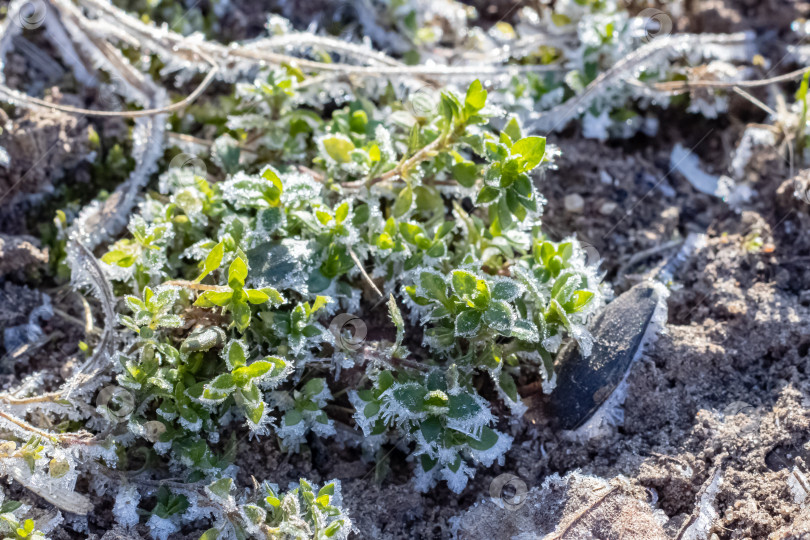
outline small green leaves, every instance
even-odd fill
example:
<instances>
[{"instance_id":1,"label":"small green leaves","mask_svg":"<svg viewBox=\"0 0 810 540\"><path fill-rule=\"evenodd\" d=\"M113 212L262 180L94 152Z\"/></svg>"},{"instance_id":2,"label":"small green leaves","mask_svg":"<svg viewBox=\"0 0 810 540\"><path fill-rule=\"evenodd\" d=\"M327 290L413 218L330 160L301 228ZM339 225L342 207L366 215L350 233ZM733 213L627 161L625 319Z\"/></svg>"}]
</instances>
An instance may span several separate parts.
<instances>
[{"instance_id":1,"label":"small green leaves","mask_svg":"<svg viewBox=\"0 0 810 540\"><path fill-rule=\"evenodd\" d=\"M413 203L413 191L410 186L405 186L399 193L394 204L393 211L394 217L400 217L407 213Z\"/></svg>"},{"instance_id":2,"label":"small green leaves","mask_svg":"<svg viewBox=\"0 0 810 540\"><path fill-rule=\"evenodd\" d=\"M249 176L243 173L238 173L225 182L223 188L223 197L238 208L266 209L280 206L283 189L283 184L277 171L268 165L259 176Z\"/></svg>"},{"instance_id":3,"label":"small green leaves","mask_svg":"<svg viewBox=\"0 0 810 540\"><path fill-rule=\"evenodd\" d=\"M468 272L461 270L454 270L452 273L452 286L456 294L463 296L472 296L476 291L476 286L477 280L476 276Z\"/></svg>"},{"instance_id":4,"label":"small green leaves","mask_svg":"<svg viewBox=\"0 0 810 540\"><path fill-rule=\"evenodd\" d=\"M520 293L520 286L514 281L507 279L500 279L493 284L492 291L492 298L496 300L501 300L507 302L511 302L517 298Z\"/></svg>"},{"instance_id":5,"label":"small green leaves","mask_svg":"<svg viewBox=\"0 0 810 540\"><path fill-rule=\"evenodd\" d=\"M233 289L239 289L243 288L247 277L247 266L244 260L240 257L236 257L231 264L228 271L228 285Z\"/></svg>"},{"instance_id":6,"label":"small green leaves","mask_svg":"<svg viewBox=\"0 0 810 540\"><path fill-rule=\"evenodd\" d=\"M222 261L224 253L224 244L221 242L214 246L207 256L203 264L203 268L201 273L194 281L195 283L199 283L209 274L215 270L218 269Z\"/></svg>"},{"instance_id":7,"label":"small green leaves","mask_svg":"<svg viewBox=\"0 0 810 540\"><path fill-rule=\"evenodd\" d=\"M515 316L508 304L503 301L492 301L486 310L483 317L484 324L501 334L506 335L510 335L514 321Z\"/></svg>"},{"instance_id":8,"label":"small green leaves","mask_svg":"<svg viewBox=\"0 0 810 540\"><path fill-rule=\"evenodd\" d=\"M463 162L463 161L453 165L452 170L453 177L463 186L469 188L474 186L478 176L478 168L473 162Z\"/></svg>"},{"instance_id":9,"label":"small green leaves","mask_svg":"<svg viewBox=\"0 0 810 540\"><path fill-rule=\"evenodd\" d=\"M206 307L220 306L223 310L231 312L234 324L240 332L244 332L250 324L252 315L250 304L260 304L269 303L276 305L283 303L284 299L278 291L270 287L266 287L262 289L244 289L249 269L241 255L235 258L229 266L228 275L228 288L221 288L221 290L206 290L193 304L197 306Z\"/></svg>"},{"instance_id":10,"label":"small green leaves","mask_svg":"<svg viewBox=\"0 0 810 540\"><path fill-rule=\"evenodd\" d=\"M189 507L189 503L188 498L184 495L180 494L174 495L167 487L163 486L158 489L156 504L152 511L152 513L163 519L167 519L172 516L185 512Z\"/></svg>"},{"instance_id":11,"label":"small green leaves","mask_svg":"<svg viewBox=\"0 0 810 540\"><path fill-rule=\"evenodd\" d=\"M533 136L521 139L514 143L511 149L512 155L519 154L521 157L521 163L520 172L527 172L537 167L543 159L545 151L545 138Z\"/></svg>"},{"instance_id":12,"label":"small green leaves","mask_svg":"<svg viewBox=\"0 0 810 540\"><path fill-rule=\"evenodd\" d=\"M193 330L183 342L180 346L180 352L187 354L198 351L205 351L225 344L225 333L221 328L214 326L202 326Z\"/></svg>"},{"instance_id":13,"label":"small green leaves","mask_svg":"<svg viewBox=\"0 0 810 540\"><path fill-rule=\"evenodd\" d=\"M465 99L465 110L475 113L480 110L485 106L487 97L487 91L483 87L480 81L476 79L476 80L472 82L468 88Z\"/></svg>"},{"instance_id":14,"label":"small green leaves","mask_svg":"<svg viewBox=\"0 0 810 540\"><path fill-rule=\"evenodd\" d=\"M219 479L208 485L206 489L217 497L221 499L228 499L231 490L233 486L233 479L228 477L224 477Z\"/></svg>"},{"instance_id":15,"label":"small green leaves","mask_svg":"<svg viewBox=\"0 0 810 540\"><path fill-rule=\"evenodd\" d=\"M482 409L481 405L478 402L471 394L465 393L461 393L450 396L448 405L449 409L447 414L449 418L459 420L468 419L480 413Z\"/></svg>"},{"instance_id":16,"label":"small green leaves","mask_svg":"<svg viewBox=\"0 0 810 540\"><path fill-rule=\"evenodd\" d=\"M210 528L204 532L201 536L199 540L219 540L220 536L220 530L216 528Z\"/></svg>"},{"instance_id":17,"label":"small green leaves","mask_svg":"<svg viewBox=\"0 0 810 540\"><path fill-rule=\"evenodd\" d=\"M207 496L231 507L229 525L215 517L203 540L224 534L345 538L351 523L332 502L339 490L331 483L319 490L305 481L285 494L265 485L254 498L211 472L227 469L239 449L222 434L263 436L263 442L291 452L336 432L330 415L346 403L331 398L333 390L349 398L357 425L371 440L404 440L417 450L425 485L446 477L458 491L477 462L489 465L507 451L511 438L492 429L503 404L492 407L488 400L501 399L514 414L521 412L515 377L535 382L551 371L551 352L567 334L581 335L600 293L592 272L583 270L576 241L551 242L542 235L539 218L543 201L530 174L546 160L545 138L524 133L516 116L507 116L500 131L486 124L489 113L502 110L480 81L473 81L462 93L425 91L430 105L409 114L392 88L382 96L361 94L328 108L328 118L316 107L302 106L296 89L306 76L298 67L287 65L266 72L256 84L239 85L239 97L222 108L239 113L217 119L222 134L211 151L224 177L213 183L178 171L161 175L157 192L147 192L144 215L132 219L129 237L116 242L104 260L120 267L116 290L133 292L124 299L129 312L120 319L134 334L117 359L118 384L132 392L138 404L127 421L139 444L155 445L159 458L187 466L189 485L208 477ZM362 350L342 346L330 325L342 315L369 325ZM180 524L187 501L166 489L158 494L154 515ZM54 457L37 449L42 441L33 441L25 450L29 464L46 463ZM545 78L520 83L519 101L546 88ZM380 290L385 290L388 317L371 311ZM248 142L254 156L238 151L235 141ZM61 474L59 463L51 461L50 474ZM323 62L335 60L316 50ZM414 17L414 35L421 31Z\"/></svg>"},{"instance_id":18,"label":"small green leaves","mask_svg":"<svg viewBox=\"0 0 810 540\"><path fill-rule=\"evenodd\" d=\"M455 332L458 337L471 337L477 332L481 325L482 314L478 311L472 310L463 311L456 317L455 324Z\"/></svg>"},{"instance_id":19,"label":"small green leaves","mask_svg":"<svg viewBox=\"0 0 810 540\"><path fill-rule=\"evenodd\" d=\"M501 192L497 188L490 186L484 186L480 191L476 199L476 204L486 204L491 202L497 199Z\"/></svg>"},{"instance_id":20,"label":"small green leaves","mask_svg":"<svg viewBox=\"0 0 810 540\"><path fill-rule=\"evenodd\" d=\"M349 163L351 160L351 153L355 148L354 144L347 138L337 135L332 136L328 136L321 139L321 144L326 154L333 160L338 163Z\"/></svg>"}]
</instances>

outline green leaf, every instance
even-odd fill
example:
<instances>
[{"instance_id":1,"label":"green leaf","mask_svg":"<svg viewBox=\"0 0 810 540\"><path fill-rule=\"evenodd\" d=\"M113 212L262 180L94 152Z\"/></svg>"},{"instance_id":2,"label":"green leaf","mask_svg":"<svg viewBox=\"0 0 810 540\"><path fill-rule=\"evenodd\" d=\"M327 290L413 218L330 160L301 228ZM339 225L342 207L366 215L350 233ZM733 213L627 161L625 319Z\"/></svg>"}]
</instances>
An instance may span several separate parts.
<instances>
[{"instance_id":1,"label":"green leaf","mask_svg":"<svg viewBox=\"0 0 810 540\"><path fill-rule=\"evenodd\" d=\"M232 307L232 312L233 320L237 328L240 332L244 332L250 324L251 316L251 310L248 304L239 302L241 303L235 303Z\"/></svg>"},{"instance_id":2,"label":"green leaf","mask_svg":"<svg viewBox=\"0 0 810 540\"><path fill-rule=\"evenodd\" d=\"M339 163L349 163L351 160L351 153L355 148L354 144L348 139L344 137L334 136L328 136L321 139L321 142L325 151L330 158Z\"/></svg>"},{"instance_id":3,"label":"green leaf","mask_svg":"<svg viewBox=\"0 0 810 540\"><path fill-rule=\"evenodd\" d=\"M303 421L303 417L301 413L295 409L291 409L285 413L284 418L284 424L288 426L292 426L296 425L302 421Z\"/></svg>"},{"instance_id":4,"label":"green leaf","mask_svg":"<svg viewBox=\"0 0 810 540\"><path fill-rule=\"evenodd\" d=\"M260 290L254 289L246 289L245 292L247 296L247 300L252 304L261 304L266 302L269 300L269 296Z\"/></svg>"},{"instance_id":5,"label":"green leaf","mask_svg":"<svg viewBox=\"0 0 810 540\"><path fill-rule=\"evenodd\" d=\"M476 279L476 289L475 293L472 297L472 303L471 307L481 310L486 309L490 303L491 299L491 295L488 283L482 279Z\"/></svg>"},{"instance_id":6,"label":"green leaf","mask_svg":"<svg viewBox=\"0 0 810 540\"><path fill-rule=\"evenodd\" d=\"M512 376L504 371L501 371L499 378L499 385L506 394L513 402L517 402L519 398L518 397L517 387L515 382Z\"/></svg>"},{"instance_id":7,"label":"green leaf","mask_svg":"<svg viewBox=\"0 0 810 540\"><path fill-rule=\"evenodd\" d=\"M393 385L394 381L393 374L387 370L383 370L379 375L377 381L377 385L381 393L386 390Z\"/></svg>"},{"instance_id":8,"label":"green leaf","mask_svg":"<svg viewBox=\"0 0 810 540\"><path fill-rule=\"evenodd\" d=\"M246 364L246 354L247 352L245 346L242 342L233 340L229 344L227 350L227 363L229 368L233 370Z\"/></svg>"},{"instance_id":9,"label":"green leaf","mask_svg":"<svg viewBox=\"0 0 810 540\"><path fill-rule=\"evenodd\" d=\"M335 491L335 485L332 481L322 487L318 492L317 496L319 497L326 496L330 497L334 495Z\"/></svg>"},{"instance_id":10,"label":"green leaf","mask_svg":"<svg viewBox=\"0 0 810 540\"><path fill-rule=\"evenodd\" d=\"M438 462L436 459L431 458L426 454L422 454L420 457L420 464L425 472L429 471L435 467Z\"/></svg>"},{"instance_id":11,"label":"green leaf","mask_svg":"<svg viewBox=\"0 0 810 540\"><path fill-rule=\"evenodd\" d=\"M241 367L234 371L234 377L237 385L242 386L250 381L257 382L269 374L271 375L276 371L282 371L286 365L285 361L276 357L265 357L265 359L256 361L247 366Z\"/></svg>"},{"instance_id":12,"label":"green leaf","mask_svg":"<svg viewBox=\"0 0 810 540\"><path fill-rule=\"evenodd\" d=\"M414 383L406 383L406 384L395 386L393 390L393 397L399 404L412 413L420 413L423 409L423 397L425 394L425 389L421 385Z\"/></svg>"},{"instance_id":13,"label":"green leaf","mask_svg":"<svg viewBox=\"0 0 810 540\"><path fill-rule=\"evenodd\" d=\"M567 15L560 13L551 13L551 20L555 26L563 26L567 25L571 23L571 19Z\"/></svg>"},{"instance_id":14,"label":"green leaf","mask_svg":"<svg viewBox=\"0 0 810 540\"><path fill-rule=\"evenodd\" d=\"M467 90L465 100L465 107L474 112L476 112L485 106L487 97L487 92L483 87L480 81L477 79L471 83Z\"/></svg>"},{"instance_id":15,"label":"green leaf","mask_svg":"<svg viewBox=\"0 0 810 540\"><path fill-rule=\"evenodd\" d=\"M484 186L479 193L476 199L476 204L485 204L493 201L499 197L500 191L498 188L491 186Z\"/></svg>"},{"instance_id":16,"label":"green leaf","mask_svg":"<svg viewBox=\"0 0 810 540\"><path fill-rule=\"evenodd\" d=\"M593 292L586 290L579 290L574 293L575 300L573 307L574 311L578 311L587 305L594 296Z\"/></svg>"},{"instance_id":17,"label":"green leaf","mask_svg":"<svg viewBox=\"0 0 810 540\"><path fill-rule=\"evenodd\" d=\"M224 253L224 245L222 241L214 246L205 259L202 272L194 281L196 283L200 282L209 274L215 270L218 269L222 261Z\"/></svg>"},{"instance_id":18,"label":"green leaf","mask_svg":"<svg viewBox=\"0 0 810 540\"><path fill-rule=\"evenodd\" d=\"M245 412L247 417L254 425L258 425L260 423L264 413L265 406L264 402L260 401L254 404L252 403L246 403L246 410Z\"/></svg>"},{"instance_id":19,"label":"green leaf","mask_svg":"<svg viewBox=\"0 0 810 540\"><path fill-rule=\"evenodd\" d=\"M238 289L243 287L247 276L247 266L244 260L240 257L236 257L232 262L229 268L228 274L229 286L233 289Z\"/></svg>"},{"instance_id":20,"label":"green leaf","mask_svg":"<svg viewBox=\"0 0 810 540\"><path fill-rule=\"evenodd\" d=\"M447 285L443 277L437 273L425 271L420 274L420 283L423 289L435 299L442 301L446 298L446 293Z\"/></svg>"},{"instance_id":21,"label":"green leaf","mask_svg":"<svg viewBox=\"0 0 810 540\"><path fill-rule=\"evenodd\" d=\"M442 424L438 417L432 416L421 422L420 429L422 434L427 442L434 442L438 440L442 430Z\"/></svg>"},{"instance_id":22,"label":"green leaf","mask_svg":"<svg viewBox=\"0 0 810 540\"><path fill-rule=\"evenodd\" d=\"M363 413L366 418L371 418L379 412L380 408L380 404L375 401L367 403L364 408Z\"/></svg>"},{"instance_id":23,"label":"green leaf","mask_svg":"<svg viewBox=\"0 0 810 540\"><path fill-rule=\"evenodd\" d=\"M470 309L470 310L463 311L456 317L455 324L455 332L456 336L465 337L471 337L477 332L481 325L482 314L478 311Z\"/></svg>"},{"instance_id":24,"label":"green leaf","mask_svg":"<svg viewBox=\"0 0 810 540\"><path fill-rule=\"evenodd\" d=\"M398 194L393 207L393 213L394 217L400 217L406 213L412 205L413 201L413 191L410 186L406 186Z\"/></svg>"},{"instance_id":25,"label":"green leaf","mask_svg":"<svg viewBox=\"0 0 810 540\"><path fill-rule=\"evenodd\" d=\"M232 296L232 292L224 291L205 291L195 300L194 305L202 307L225 306L231 301Z\"/></svg>"},{"instance_id":26,"label":"green leaf","mask_svg":"<svg viewBox=\"0 0 810 540\"><path fill-rule=\"evenodd\" d=\"M320 394L324 390L325 386L325 380L322 378L313 378L306 382L300 391L305 395L311 397Z\"/></svg>"},{"instance_id":27,"label":"green leaf","mask_svg":"<svg viewBox=\"0 0 810 540\"><path fill-rule=\"evenodd\" d=\"M448 402L448 396L444 391L440 390L433 390L429 392L425 398L425 405L432 407L446 407Z\"/></svg>"},{"instance_id":28,"label":"green leaf","mask_svg":"<svg viewBox=\"0 0 810 540\"><path fill-rule=\"evenodd\" d=\"M499 438L496 432L487 426L483 426L481 433L481 437L477 440L470 438L468 445L473 449L479 451L486 451L493 447L497 443Z\"/></svg>"},{"instance_id":29,"label":"green leaf","mask_svg":"<svg viewBox=\"0 0 810 540\"><path fill-rule=\"evenodd\" d=\"M399 349L404 338L404 320L393 294L390 294L388 303L389 313L390 317L396 328L396 342L394 346L395 351Z\"/></svg>"},{"instance_id":30,"label":"green leaf","mask_svg":"<svg viewBox=\"0 0 810 540\"><path fill-rule=\"evenodd\" d=\"M356 207L352 219L352 223L356 228L366 223L370 217L370 208L368 204L361 204Z\"/></svg>"},{"instance_id":31,"label":"green leaf","mask_svg":"<svg viewBox=\"0 0 810 540\"><path fill-rule=\"evenodd\" d=\"M512 302L520 293L520 288L517 283L509 279L502 279L495 282L492 288L492 298L495 300L502 300L508 302Z\"/></svg>"},{"instance_id":32,"label":"green leaf","mask_svg":"<svg viewBox=\"0 0 810 540\"><path fill-rule=\"evenodd\" d=\"M527 320L519 319L514 322L512 329L512 336L520 340L532 343L537 343L539 340L539 332L535 324Z\"/></svg>"},{"instance_id":33,"label":"green leaf","mask_svg":"<svg viewBox=\"0 0 810 540\"><path fill-rule=\"evenodd\" d=\"M232 486L233 480L229 477L224 477L208 485L208 490L219 498L224 499L228 499Z\"/></svg>"},{"instance_id":34,"label":"green leaf","mask_svg":"<svg viewBox=\"0 0 810 540\"><path fill-rule=\"evenodd\" d=\"M482 410L480 405L476 401L473 396L467 393L461 393L449 396L449 408L447 416L453 419L467 419L476 415Z\"/></svg>"},{"instance_id":35,"label":"green leaf","mask_svg":"<svg viewBox=\"0 0 810 540\"><path fill-rule=\"evenodd\" d=\"M336 223L340 224L347 218L349 210L349 206L348 202L345 202L338 206L338 207L335 211L335 219Z\"/></svg>"},{"instance_id":36,"label":"green leaf","mask_svg":"<svg viewBox=\"0 0 810 540\"><path fill-rule=\"evenodd\" d=\"M372 162L379 162L381 159L381 152L379 147L377 144L373 144L368 151L369 157Z\"/></svg>"},{"instance_id":37,"label":"green leaf","mask_svg":"<svg viewBox=\"0 0 810 540\"><path fill-rule=\"evenodd\" d=\"M511 150L512 154L520 154L522 158L522 172L526 172L532 170L542 161L545 151L546 140L544 137L532 136L521 139L514 143Z\"/></svg>"},{"instance_id":38,"label":"green leaf","mask_svg":"<svg viewBox=\"0 0 810 540\"><path fill-rule=\"evenodd\" d=\"M485 324L502 334L509 335L511 332L515 318L515 316L509 305L502 301L493 301L485 312L483 318Z\"/></svg>"},{"instance_id":39,"label":"green leaf","mask_svg":"<svg viewBox=\"0 0 810 540\"><path fill-rule=\"evenodd\" d=\"M503 132L504 133L509 136L509 137L513 143L518 140L522 137L520 126L518 121L516 117L512 116L506 126L504 127Z\"/></svg>"},{"instance_id":40,"label":"green leaf","mask_svg":"<svg viewBox=\"0 0 810 540\"><path fill-rule=\"evenodd\" d=\"M273 287L264 287L263 289L257 289L267 296L270 303L274 305L279 305L284 303L285 301L284 297Z\"/></svg>"},{"instance_id":41,"label":"green leaf","mask_svg":"<svg viewBox=\"0 0 810 540\"><path fill-rule=\"evenodd\" d=\"M214 390L224 392L234 389L234 377L229 373L223 373L215 378L206 386Z\"/></svg>"},{"instance_id":42,"label":"green leaf","mask_svg":"<svg viewBox=\"0 0 810 540\"><path fill-rule=\"evenodd\" d=\"M514 188L518 195L524 198L529 198L532 194L532 187L530 178L526 174L522 174L517 177L514 184Z\"/></svg>"},{"instance_id":43,"label":"green leaf","mask_svg":"<svg viewBox=\"0 0 810 540\"><path fill-rule=\"evenodd\" d=\"M452 281L451 281L453 289L458 295L465 295L472 296L476 291L477 277L471 273L463 270L454 270L452 273Z\"/></svg>"},{"instance_id":44,"label":"green leaf","mask_svg":"<svg viewBox=\"0 0 810 540\"><path fill-rule=\"evenodd\" d=\"M332 216L327 212L319 210L317 210L316 213L316 217L321 224L324 225L328 224L332 219Z\"/></svg>"},{"instance_id":45,"label":"green leaf","mask_svg":"<svg viewBox=\"0 0 810 540\"><path fill-rule=\"evenodd\" d=\"M14 500L8 500L3 502L2 506L0 506L0 514L12 513L22 506L22 503Z\"/></svg>"},{"instance_id":46,"label":"green leaf","mask_svg":"<svg viewBox=\"0 0 810 540\"><path fill-rule=\"evenodd\" d=\"M551 296L561 304L566 304L571 298L576 290L580 288L585 284L583 277L578 274L569 272L558 277L553 286L551 292Z\"/></svg>"},{"instance_id":47,"label":"green leaf","mask_svg":"<svg viewBox=\"0 0 810 540\"><path fill-rule=\"evenodd\" d=\"M201 536L199 540L218 540L220 537L220 533L219 529L215 528L210 528L204 532Z\"/></svg>"},{"instance_id":48,"label":"green leaf","mask_svg":"<svg viewBox=\"0 0 810 540\"><path fill-rule=\"evenodd\" d=\"M216 346L224 344L226 337L225 332L220 328L213 325L208 327L200 327L193 330L186 338L180 346L180 353L189 353L199 351L206 351Z\"/></svg>"},{"instance_id":49,"label":"green leaf","mask_svg":"<svg viewBox=\"0 0 810 540\"><path fill-rule=\"evenodd\" d=\"M453 165L452 170L453 177L463 186L469 188L474 185L478 177L478 169L474 162L460 162Z\"/></svg>"},{"instance_id":50,"label":"green leaf","mask_svg":"<svg viewBox=\"0 0 810 540\"><path fill-rule=\"evenodd\" d=\"M261 174L262 178L272 184L274 188L278 190L279 194L283 191L283 185L281 181L277 171L271 166L266 166Z\"/></svg>"},{"instance_id":51,"label":"green leaf","mask_svg":"<svg viewBox=\"0 0 810 540\"><path fill-rule=\"evenodd\" d=\"M326 537L330 538L336 535L345 524L343 519L339 519L330 524L324 531Z\"/></svg>"}]
</instances>

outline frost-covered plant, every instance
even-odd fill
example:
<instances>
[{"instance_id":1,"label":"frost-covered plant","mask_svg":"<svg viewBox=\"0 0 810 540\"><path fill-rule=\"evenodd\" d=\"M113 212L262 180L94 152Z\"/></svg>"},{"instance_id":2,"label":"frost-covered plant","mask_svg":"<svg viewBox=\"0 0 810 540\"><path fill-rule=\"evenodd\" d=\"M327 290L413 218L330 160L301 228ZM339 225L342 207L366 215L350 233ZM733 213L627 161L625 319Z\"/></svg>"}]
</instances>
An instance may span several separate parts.
<instances>
[{"instance_id":1,"label":"frost-covered plant","mask_svg":"<svg viewBox=\"0 0 810 540\"><path fill-rule=\"evenodd\" d=\"M45 533L37 529L37 525L34 519L18 517L16 514L24 514L28 507L17 501L11 500L3 500L0 509L0 533L4 540L45 540L47 537Z\"/></svg>"},{"instance_id":2,"label":"frost-covered plant","mask_svg":"<svg viewBox=\"0 0 810 540\"><path fill-rule=\"evenodd\" d=\"M436 94L435 109L417 112L389 97L353 101L327 118L306 121L306 130L290 118L311 118L295 109L297 80L281 71L261 79L255 89L270 98L281 80L286 91L266 109L279 112L281 121L230 121L236 141L246 127L273 145L274 160L246 165L257 173L232 169L223 182L212 183L188 170L169 169L160 180L161 193L146 199L130 227L134 238L119 240L103 258L127 295L123 323L132 331L130 343L118 356L118 382L133 393L135 406L125 423L129 435L121 444L152 446L169 464L210 480L227 477L231 463L222 433L241 420L252 437L275 434L284 450L297 451L310 436L331 437L336 433L331 403L351 404L367 450L388 442L411 442L418 488L427 489L440 478L460 492L478 464L501 462L513 439L502 429L524 410L517 392L516 378L549 379L552 355L567 334L588 348L587 317L601 302L598 277L575 239L553 243L540 232L542 202L530 175L548 159L543 137L524 136L516 118L509 118L498 131L489 123L488 92L475 80L462 96L449 91ZM360 342L336 314L343 309L368 322L385 298L396 336L393 341L377 338Z\"/></svg>"}]
</instances>

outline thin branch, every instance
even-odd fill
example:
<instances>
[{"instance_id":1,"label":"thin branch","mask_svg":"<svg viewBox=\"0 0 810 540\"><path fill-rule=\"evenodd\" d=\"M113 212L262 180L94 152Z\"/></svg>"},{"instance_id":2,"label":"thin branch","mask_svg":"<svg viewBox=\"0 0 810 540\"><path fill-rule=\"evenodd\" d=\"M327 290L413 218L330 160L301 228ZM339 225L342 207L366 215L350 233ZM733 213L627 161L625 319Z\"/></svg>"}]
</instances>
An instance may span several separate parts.
<instances>
[{"instance_id":1,"label":"thin branch","mask_svg":"<svg viewBox=\"0 0 810 540\"><path fill-rule=\"evenodd\" d=\"M385 297L383 295L376 285L367 273L361 262L351 247L347 247L350 255L355 264L360 271L364 279L377 294L381 298Z\"/></svg>"},{"instance_id":2,"label":"thin branch","mask_svg":"<svg viewBox=\"0 0 810 540\"><path fill-rule=\"evenodd\" d=\"M669 81L650 84L638 83L653 88L659 91L674 93L681 93L686 92L693 88L729 88L740 87L751 88L765 86L794 80L800 78L810 71L810 66L809 66L781 75L769 78L756 80L728 81L701 80L691 81Z\"/></svg>"},{"instance_id":3,"label":"thin branch","mask_svg":"<svg viewBox=\"0 0 810 540\"><path fill-rule=\"evenodd\" d=\"M54 103L30 96L12 89L5 85L0 83L0 92L4 93L10 101L20 101L46 108L72 114L79 114L87 116L104 117L114 117L133 118L151 116L173 112L184 108L194 102L208 87L213 81L218 73L219 69L213 59L202 53L198 53L211 63L211 69L202 81L189 96L176 103L163 107L134 111L106 111L87 109Z\"/></svg>"},{"instance_id":4,"label":"thin branch","mask_svg":"<svg viewBox=\"0 0 810 540\"><path fill-rule=\"evenodd\" d=\"M176 286L194 290L205 291L227 292L232 290L229 288L224 286L208 285L185 280L171 280L163 283L163 285Z\"/></svg>"},{"instance_id":5,"label":"thin branch","mask_svg":"<svg viewBox=\"0 0 810 540\"><path fill-rule=\"evenodd\" d=\"M363 186L370 187L375 184L399 177L429 157L429 154L437 150L445 144L446 140L446 136L439 136L433 141L421 149L410 158L402 162L393 169L381 175L369 180L360 180L341 184L342 187L350 189L362 188Z\"/></svg>"}]
</instances>

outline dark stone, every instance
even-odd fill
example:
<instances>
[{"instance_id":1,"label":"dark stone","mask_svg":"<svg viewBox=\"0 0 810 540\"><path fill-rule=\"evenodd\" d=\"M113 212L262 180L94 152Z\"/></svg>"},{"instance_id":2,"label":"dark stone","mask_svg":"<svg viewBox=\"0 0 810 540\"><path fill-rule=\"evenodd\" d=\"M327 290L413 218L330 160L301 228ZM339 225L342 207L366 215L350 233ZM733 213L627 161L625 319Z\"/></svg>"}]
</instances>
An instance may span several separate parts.
<instances>
[{"instance_id":1,"label":"dark stone","mask_svg":"<svg viewBox=\"0 0 810 540\"><path fill-rule=\"evenodd\" d=\"M645 282L635 286L615 299L596 318L590 328L594 341L592 353L587 358L583 357L576 342L572 340L558 354L557 385L550 397L551 408L562 429L571 430L581 426L610 396L622 380L642 344L643 338L652 319L661 296L652 283Z\"/></svg>"}]
</instances>

